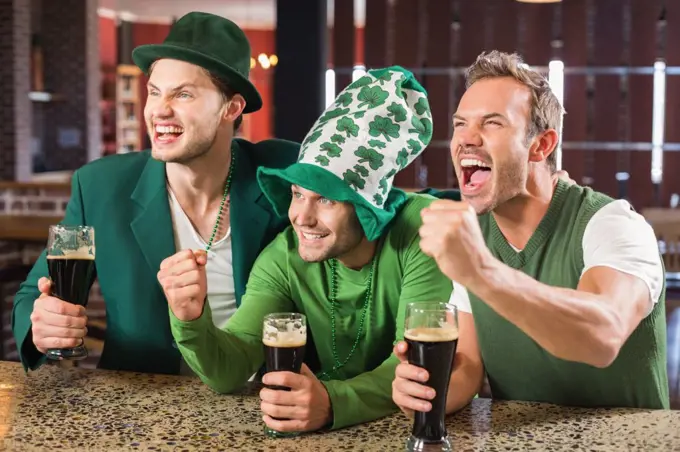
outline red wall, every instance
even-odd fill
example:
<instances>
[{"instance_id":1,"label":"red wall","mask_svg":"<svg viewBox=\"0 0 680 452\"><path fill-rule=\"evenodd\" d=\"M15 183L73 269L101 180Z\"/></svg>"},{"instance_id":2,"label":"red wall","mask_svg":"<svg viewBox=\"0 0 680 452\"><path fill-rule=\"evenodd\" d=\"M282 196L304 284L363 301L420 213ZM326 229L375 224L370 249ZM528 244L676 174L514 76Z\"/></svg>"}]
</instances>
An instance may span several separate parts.
<instances>
[{"instance_id":1,"label":"red wall","mask_svg":"<svg viewBox=\"0 0 680 452\"><path fill-rule=\"evenodd\" d=\"M252 114L245 115L241 132L243 136L254 142L260 141L264 139L272 138L273 134L273 71L276 69L271 67L265 71L258 62L251 71L250 80L255 85L263 100L263 107L258 111ZM252 57L256 59L260 53L264 53L269 56L275 53L275 30L244 30L250 42Z\"/></svg>"},{"instance_id":2,"label":"red wall","mask_svg":"<svg viewBox=\"0 0 680 452\"><path fill-rule=\"evenodd\" d=\"M109 18L99 17L99 32L100 34L99 51L102 68L114 68L117 63L117 32L114 20Z\"/></svg>"}]
</instances>

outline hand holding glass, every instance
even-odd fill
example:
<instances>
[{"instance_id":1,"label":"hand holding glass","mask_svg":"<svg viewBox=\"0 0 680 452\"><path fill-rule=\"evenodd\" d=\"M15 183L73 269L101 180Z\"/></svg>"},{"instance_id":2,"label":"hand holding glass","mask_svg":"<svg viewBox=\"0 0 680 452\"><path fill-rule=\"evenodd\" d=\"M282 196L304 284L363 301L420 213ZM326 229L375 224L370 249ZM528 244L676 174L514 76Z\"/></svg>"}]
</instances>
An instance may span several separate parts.
<instances>
[{"instance_id":1,"label":"hand holding glass","mask_svg":"<svg viewBox=\"0 0 680 452\"><path fill-rule=\"evenodd\" d=\"M78 226L54 225L49 228L47 252L47 260L49 275L52 281L52 295L66 302L86 307L88 303L89 293L94 279L95 263L95 253L94 228L90 226ZM84 343L73 348L65 349L47 349L46 356L50 359L82 359L88 356Z\"/></svg>"},{"instance_id":2,"label":"hand holding glass","mask_svg":"<svg viewBox=\"0 0 680 452\"><path fill-rule=\"evenodd\" d=\"M457 310L455 306L444 303L423 302L407 304L405 323L405 339L408 344L408 360L410 364L424 368L429 373L429 379L425 384L435 390L436 396L431 402L432 409L428 412L416 412L411 436L407 443L407 451L412 452L441 451L451 451L452 449L446 430L445 419L448 389L458 338Z\"/></svg>"},{"instance_id":3,"label":"hand holding glass","mask_svg":"<svg viewBox=\"0 0 680 452\"><path fill-rule=\"evenodd\" d=\"M295 313L276 313L265 316L263 323L263 342L265 350L265 369L267 373L272 372L287 371L299 374L304 358L306 343L306 318L303 314ZM295 436L299 434L295 432L289 433L279 432L265 426L265 435L272 437L282 437ZM275 386L270 389L290 391L290 388Z\"/></svg>"}]
</instances>

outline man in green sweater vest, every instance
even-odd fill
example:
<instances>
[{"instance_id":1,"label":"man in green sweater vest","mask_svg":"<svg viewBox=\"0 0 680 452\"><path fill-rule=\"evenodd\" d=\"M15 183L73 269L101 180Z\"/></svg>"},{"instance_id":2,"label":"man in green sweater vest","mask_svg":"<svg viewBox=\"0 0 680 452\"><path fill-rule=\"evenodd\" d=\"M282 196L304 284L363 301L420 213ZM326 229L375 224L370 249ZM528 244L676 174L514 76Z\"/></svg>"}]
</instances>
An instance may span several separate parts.
<instances>
[{"instance_id":1,"label":"man in green sweater vest","mask_svg":"<svg viewBox=\"0 0 680 452\"><path fill-rule=\"evenodd\" d=\"M261 253L252 270L241 306L223 331L213 326L210 306L204 303L205 279L201 263L190 259L170 259L163 263L159 278L168 295L172 331L181 352L194 372L216 392L227 393L239 389L264 362L262 323L266 314L281 312L298 312L306 315L308 328L307 358L301 374L274 371L263 375L264 384L291 388L290 392L265 388L260 392L265 424L280 432L317 430L324 427L339 428L379 418L398 410L391 398L391 385L398 359L392 354L393 343L403 337L404 308L407 302L448 301L452 289L450 281L419 247L420 211L436 198L425 194L408 194L391 186L396 173L416 158L430 141L432 132L431 114L425 91L410 73L398 67L370 71L345 89L314 125L302 145L299 162L283 170L261 168L257 173L261 188L279 215L288 215L292 224ZM174 291L195 291L192 301L175 297Z\"/></svg>"},{"instance_id":2,"label":"man in green sweater vest","mask_svg":"<svg viewBox=\"0 0 680 452\"><path fill-rule=\"evenodd\" d=\"M438 201L422 212L421 247L455 283L451 302L458 306L461 317L473 315L483 362L494 398L547 402L567 405L669 408L666 360L665 276L653 230L629 203L556 178L556 148L562 123L563 110L544 77L524 65L518 56L495 52L480 55L467 72L467 89L453 118L454 128L451 151L464 202ZM403 362L396 372L394 399L404 410L428 410L429 389L414 367ZM455 369L449 392L465 390ZM449 413L461 407L451 402Z\"/></svg>"},{"instance_id":3,"label":"man in green sweater vest","mask_svg":"<svg viewBox=\"0 0 680 452\"><path fill-rule=\"evenodd\" d=\"M95 232L97 276L106 305L107 332L99 367L109 369L176 374L185 368L170 330L166 298L156 276L163 259L176 253L191 253L191 249L208 249L208 301L213 309L215 324L222 327L239 305L252 264L262 249L289 224L276 216L257 185L256 170L259 166L284 168L295 162L301 145L283 140L266 140L256 143L233 137L243 114L257 111L263 103L256 89L248 80L251 48L243 31L228 19L194 11L177 20L164 43L135 48L133 58L142 71L150 75L144 116L152 143L150 150L104 157L75 171L71 195L62 224L94 226ZM68 348L80 345L87 332L85 309L51 296L45 252L41 255L16 295L12 315L12 328L24 368L35 370L46 361L45 351L50 348Z\"/></svg>"}]
</instances>

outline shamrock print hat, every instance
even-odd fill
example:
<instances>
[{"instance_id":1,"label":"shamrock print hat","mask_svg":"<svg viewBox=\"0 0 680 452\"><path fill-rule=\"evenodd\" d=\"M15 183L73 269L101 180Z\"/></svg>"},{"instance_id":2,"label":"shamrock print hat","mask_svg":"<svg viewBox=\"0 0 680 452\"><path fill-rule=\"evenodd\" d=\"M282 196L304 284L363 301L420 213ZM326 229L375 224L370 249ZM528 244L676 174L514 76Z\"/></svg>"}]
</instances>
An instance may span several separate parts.
<instances>
[{"instance_id":1,"label":"shamrock print hat","mask_svg":"<svg viewBox=\"0 0 680 452\"><path fill-rule=\"evenodd\" d=\"M285 169L258 168L257 177L261 188L279 216L285 216L291 201L290 185L295 184L334 201L351 202L355 207L359 220L368 239L376 240L408 197L403 191L392 187L395 174L412 162L428 145L432 136L432 118L426 91L410 72L398 66L388 68L372 70L345 88L317 121L302 143L298 161Z\"/></svg>"}]
</instances>

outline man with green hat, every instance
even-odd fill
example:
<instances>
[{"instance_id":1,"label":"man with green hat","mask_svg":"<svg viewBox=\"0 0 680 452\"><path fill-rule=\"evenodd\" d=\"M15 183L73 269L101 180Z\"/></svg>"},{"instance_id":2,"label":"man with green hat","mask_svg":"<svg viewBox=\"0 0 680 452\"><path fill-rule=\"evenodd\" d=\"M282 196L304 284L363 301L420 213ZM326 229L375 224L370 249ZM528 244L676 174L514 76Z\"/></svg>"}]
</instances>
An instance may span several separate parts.
<instances>
[{"instance_id":1,"label":"man with green hat","mask_svg":"<svg viewBox=\"0 0 680 452\"><path fill-rule=\"evenodd\" d=\"M179 373L182 359L170 331L166 297L156 278L162 261L172 255L178 265L199 265L207 281L207 299L212 311L215 326L221 328L240 305L251 266L260 252L288 223L275 215L255 180L258 166L282 168L295 162L300 144L279 140L267 140L255 144L233 136L243 114L257 111L263 105L260 96L248 79L250 64L250 47L244 32L233 22L211 14L192 12L178 20L162 44L140 46L133 51L134 62L149 76L148 95L144 115L152 144L149 150L99 159L77 170L73 177L72 194L63 223L94 226L96 241L96 270L107 309L107 328L105 344L99 366L103 368L160 373ZM43 253L16 295L11 323L25 369L35 369L45 362L46 349L78 347L86 333L86 309L51 296L45 254Z\"/></svg>"},{"instance_id":2,"label":"man with green hat","mask_svg":"<svg viewBox=\"0 0 680 452\"><path fill-rule=\"evenodd\" d=\"M168 297L172 332L184 357L195 373L216 392L226 393L239 389L264 360L262 324L265 314L296 311L305 315L309 329L305 363L300 374L273 371L263 376L265 385L292 388L288 391L263 388L260 394L265 423L276 431L311 431L326 427L339 428L376 419L397 410L391 399L391 383L398 360L392 353L393 343L403 337L404 308L408 302L449 300L452 284L419 248L420 211L436 198L426 194L409 194L392 187L394 175L416 158L430 141L432 133L431 114L425 91L410 73L398 67L372 70L346 88L322 115L304 140L298 162L285 169L265 168L258 169L259 184L278 215L289 217L292 225L272 241L254 264L241 307L223 331L213 326L211 306L203 303L204 290L195 286L193 300ZM168 289L185 283L170 271L160 270L159 282Z\"/></svg>"}]
</instances>

